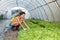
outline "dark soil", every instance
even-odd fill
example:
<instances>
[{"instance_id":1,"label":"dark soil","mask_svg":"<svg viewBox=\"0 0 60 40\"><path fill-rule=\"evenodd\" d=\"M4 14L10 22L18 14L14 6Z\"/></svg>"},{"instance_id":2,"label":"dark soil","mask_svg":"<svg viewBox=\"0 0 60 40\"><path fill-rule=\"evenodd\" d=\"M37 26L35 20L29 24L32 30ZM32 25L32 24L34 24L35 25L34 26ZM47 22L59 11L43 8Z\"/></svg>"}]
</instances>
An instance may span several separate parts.
<instances>
[{"instance_id":1,"label":"dark soil","mask_svg":"<svg viewBox=\"0 0 60 40\"><path fill-rule=\"evenodd\" d=\"M45 28L46 27L42 24L38 24L38 22L33 22L35 21L30 20L31 22L40 26L41 27Z\"/></svg>"},{"instance_id":2,"label":"dark soil","mask_svg":"<svg viewBox=\"0 0 60 40\"><path fill-rule=\"evenodd\" d=\"M29 21L35 24L38 24L38 22L35 22L31 20Z\"/></svg>"},{"instance_id":3,"label":"dark soil","mask_svg":"<svg viewBox=\"0 0 60 40\"><path fill-rule=\"evenodd\" d=\"M17 40L18 31L16 31L8 30L5 34L5 40Z\"/></svg>"}]
</instances>

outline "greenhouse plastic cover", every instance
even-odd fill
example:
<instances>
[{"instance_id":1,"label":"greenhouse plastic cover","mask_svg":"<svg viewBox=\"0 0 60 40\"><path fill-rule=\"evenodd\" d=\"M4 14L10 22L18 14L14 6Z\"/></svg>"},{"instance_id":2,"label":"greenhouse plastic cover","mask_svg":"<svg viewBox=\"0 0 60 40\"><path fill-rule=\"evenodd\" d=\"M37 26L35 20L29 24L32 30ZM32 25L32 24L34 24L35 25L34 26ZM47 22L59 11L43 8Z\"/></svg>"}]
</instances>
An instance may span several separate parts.
<instances>
[{"instance_id":1,"label":"greenhouse plastic cover","mask_svg":"<svg viewBox=\"0 0 60 40\"><path fill-rule=\"evenodd\" d=\"M18 7L22 7L26 9L29 13L28 15L30 15L30 18L41 19L41 20L50 21L58 21L59 23L60 19L60 0L0 0L0 14L7 14L7 11L11 9L11 8Z\"/></svg>"}]
</instances>

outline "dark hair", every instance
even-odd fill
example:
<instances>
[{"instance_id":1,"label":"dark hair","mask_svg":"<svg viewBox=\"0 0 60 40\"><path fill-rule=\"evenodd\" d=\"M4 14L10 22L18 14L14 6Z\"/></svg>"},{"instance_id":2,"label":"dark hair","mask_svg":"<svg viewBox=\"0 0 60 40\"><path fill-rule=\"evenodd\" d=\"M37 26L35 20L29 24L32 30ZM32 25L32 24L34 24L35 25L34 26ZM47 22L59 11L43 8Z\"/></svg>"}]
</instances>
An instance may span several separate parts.
<instances>
[{"instance_id":1,"label":"dark hair","mask_svg":"<svg viewBox=\"0 0 60 40\"><path fill-rule=\"evenodd\" d=\"M19 15L25 14L25 12L20 12Z\"/></svg>"},{"instance_id":2,"label":"dark hair","mask_svg":"<svg viewBox=\"0 0 60 40\"><path fill-rule=\"evenodd\" d=\"M20 12L19 14L14 17L19 16L26 13L24 12Z\"/></svg>"}]
</instances>

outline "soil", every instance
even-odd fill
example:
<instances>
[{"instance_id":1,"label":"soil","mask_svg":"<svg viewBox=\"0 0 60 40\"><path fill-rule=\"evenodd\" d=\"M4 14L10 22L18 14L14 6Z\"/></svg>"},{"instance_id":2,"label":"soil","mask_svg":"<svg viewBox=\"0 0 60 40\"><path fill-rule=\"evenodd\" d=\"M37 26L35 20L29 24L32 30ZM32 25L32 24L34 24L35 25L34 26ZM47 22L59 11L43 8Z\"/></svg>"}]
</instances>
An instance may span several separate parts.
<instances>
[{"instance_id":1,"label":"soil","mask_svg":"<svg viewBox=\"0 0 60 40\"><path fill-rule=\"evenodd\" d=\"M37 24L41 27L45 28L46 27L42 24L38 24L38 22L33 22L35 21L30 20L32 23Z\"/></svg>"},{"instance_id":2,"label":"soil","mask_svg":"<svg viewBox=\"0 0 60 40\"><path fill-rule=\"evenodd\" d=\"M8 30L5 34L5 40L17 40L18 31L16 31Z\"/></svg>"},{"instance_id":3,"label":"soil","mask_svg":"<svg viewBox=\"0 0 60 40\"><path fill-rule=\"evenodd\" d=\"M38 22L35 22L31 20L29 21L35 24L38 24Z\"/></svg>"}]
</instances>

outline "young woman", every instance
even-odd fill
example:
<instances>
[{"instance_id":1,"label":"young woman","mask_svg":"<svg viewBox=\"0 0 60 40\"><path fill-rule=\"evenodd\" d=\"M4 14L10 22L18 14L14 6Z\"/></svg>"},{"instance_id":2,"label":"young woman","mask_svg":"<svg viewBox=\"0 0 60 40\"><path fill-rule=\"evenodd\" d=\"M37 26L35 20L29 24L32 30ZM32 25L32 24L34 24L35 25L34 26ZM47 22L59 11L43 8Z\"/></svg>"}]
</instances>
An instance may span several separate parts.
<instances>
[{"instance_id":1,"label":"young woman","mask_svg":"<svg viewBox=\"0 0 60 40\"><path fill-rule=\"evenodd\" d=\"M14 30L19 30L19 26L21 25L23 21L25 16L25 12L20 12L20 13L11 19L11 27L12 25L11 29Z\"/></svg>"}]
</instances>

